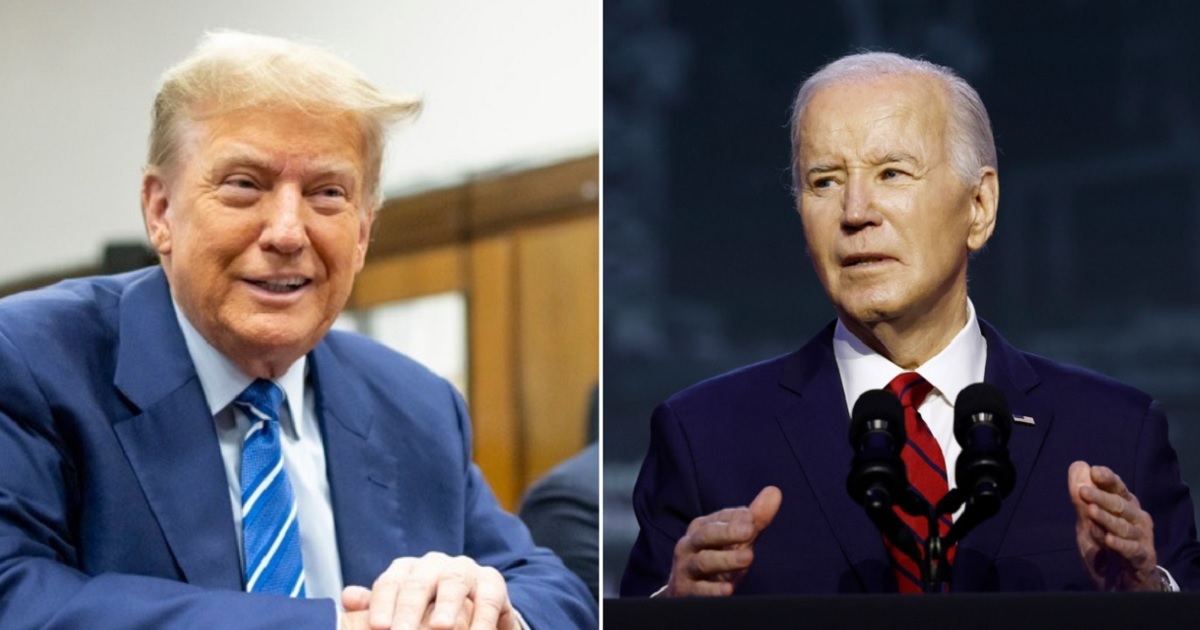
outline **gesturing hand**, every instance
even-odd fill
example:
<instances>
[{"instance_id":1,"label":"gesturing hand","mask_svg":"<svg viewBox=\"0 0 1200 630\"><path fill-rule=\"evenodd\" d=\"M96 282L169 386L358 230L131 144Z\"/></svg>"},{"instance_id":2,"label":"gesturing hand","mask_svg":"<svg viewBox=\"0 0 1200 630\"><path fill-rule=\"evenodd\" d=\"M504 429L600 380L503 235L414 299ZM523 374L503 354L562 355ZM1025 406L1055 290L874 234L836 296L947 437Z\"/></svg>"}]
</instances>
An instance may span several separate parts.
<instances>
[{"instance_id":1,"label":"gesturing hand","mask_svg":"<svg viewBox=\"0 0 1200 630\"><path fill-rule=\"evenodd\" d=\"M452 630L519 630L520 626L508 596L506 583L498 571L490 567L482 567L465 556L451 557L435 551L418 558L399 558L377 579L370 590L356 586L347 587L341 596L347 613L342 619L341 630L368 628L372 630Z\"/></svg>"},{"instance_id":2,"label":"gesturing hand","mask_svg":"<svg viewBox=\"0 0 1200 630\"><path fill-rule=\"evenodd\" d=\"M1086 462L1078 461L1071 464L1068 473L1070 497L1077 511L1076 537L1082 558L1097 587L1103 590L1159 590L1161 583L1158 573L1152 519L1116 473L1104 466L1089 466Z\"/></svg>"},{"instance_id":3,"label":"gesturing hand","mask_svg":"<svg viewBox=\"0 0 1200 630\"><path fill-rule=\"evenodd\" d=\"M772 521L781 505L782 497L780 490L773 486L766 486L748 507L729 508L692 520L686 533L676 545L671 572L665 594L671 596L699 596L730 595L753 561L753 545L758 536Z\"/></svg>"}]
</instances>

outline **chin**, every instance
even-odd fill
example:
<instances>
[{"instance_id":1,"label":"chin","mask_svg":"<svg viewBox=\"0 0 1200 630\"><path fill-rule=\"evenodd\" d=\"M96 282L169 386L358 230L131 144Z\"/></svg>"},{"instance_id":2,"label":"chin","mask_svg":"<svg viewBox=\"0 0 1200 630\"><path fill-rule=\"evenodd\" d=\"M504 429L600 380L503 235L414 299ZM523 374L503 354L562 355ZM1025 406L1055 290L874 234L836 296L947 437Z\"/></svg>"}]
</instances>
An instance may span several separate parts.
<instances>
[{"instance_id":1,"label":"chin","mask_svg":"<svg viewBox=\"0 0 1200 630\"><path fill-rule=\"evenodd\" d=\"M899 310L895 300L889 295L878 292L869 292L865 294L852 295L845 299L835 303L836 309L843 317L847 317L864 324L871 324L883 322L895 318Z\"/></svg>"},{"instance_id":2,"label":"chin","mask_svg":"<svg viewBox=\"0 0 1200 630\"><path fill-rule=\"evenodd\" d=\"M243 347L251 349L264 357L290 355L300 356L307 353L328 328L308 318L290 316L283 314L259 314L234 323L228 327L232 337Z\"/></svg>"}]
</instances>

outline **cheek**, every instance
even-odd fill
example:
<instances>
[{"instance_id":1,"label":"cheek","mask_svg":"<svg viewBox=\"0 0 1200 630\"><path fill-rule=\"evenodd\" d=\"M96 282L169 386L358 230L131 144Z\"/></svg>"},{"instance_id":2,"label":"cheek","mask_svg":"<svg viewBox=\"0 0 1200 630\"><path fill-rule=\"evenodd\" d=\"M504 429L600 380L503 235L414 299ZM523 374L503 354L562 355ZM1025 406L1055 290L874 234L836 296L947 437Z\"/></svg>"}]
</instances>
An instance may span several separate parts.
<instances>
[{"instance_id":1,"label":"cheek","mask_svg":"<svg viewBox=\"0 0 1200 630\"><path fill-rule=\"evenodd\" d=\"M365 253L365 245L361 238L361 225L358 220L352 221L332 221L313 225L311 233L312 244L330 276L353 276L361 268Z\"/></svg>"},{"instance_id":2,"label":"cheek","mask_svg":"<svg viewBox=\"0 0 1200 630\"><path fill-rule=\"evenodd\" d=\"M806 216L802 215L802 224L806 250L809 257L819 270L830 265L830 261L840 228L838 222L826 220L814 212Z\"/></svg>"}]
</instances>

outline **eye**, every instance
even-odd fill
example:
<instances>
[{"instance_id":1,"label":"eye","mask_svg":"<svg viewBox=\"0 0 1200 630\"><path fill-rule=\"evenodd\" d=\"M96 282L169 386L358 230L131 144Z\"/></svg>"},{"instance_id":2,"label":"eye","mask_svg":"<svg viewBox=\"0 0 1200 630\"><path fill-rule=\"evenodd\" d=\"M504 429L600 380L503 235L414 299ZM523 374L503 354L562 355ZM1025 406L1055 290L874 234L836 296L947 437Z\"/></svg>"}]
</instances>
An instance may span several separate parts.
<instances>
[{"instance_id":1,"label":"eye","mask_svg":"<svg viewBox=\"0 0 1200 630\"><path fill-rule=\"evenodd\" d=\"M819 189L831 187L834 183L833 178L829 177L823 177L817 179L813 181L812 186L814 188Z\"/></svg>"},{"instance_id":2,"label":"eye","mask_svg":"<svg viewBox=\"0 0 1200 630\"><path fill-rule=\"evenodd\" d=\"M245 176L236 176L226 179L224 183L237 188L250 190L258 187L256 183L251 179Z\"/></svg>"},{"instance_id":3,"label":"eye","mask_svg":"<svg viewBox=\"0 0 1200 630\"><path fill-rule=\"evenodd\" d=\"M218 197L223 203L232 207L247 207L256 203L263 193L263 187L253 178L247 175L231 175L222 180L220 186L217 191Z\"/></svg>"},{"instance_id":4,"label":"eye","mask_svg":"<svg viewBox=\"0 0 1200 630\"><path fill-rule=\"evenodd\" d=\"M894 179L901 176L905 174L904 172L897 169L892 168L888 168L883 170L881 174L881 179L887 180Z\"/></svg>"},{"instance_id":5,"label":"eye","mask_svg":"<svg viewBox=\"0 0 1200 630\"><path fill-rule=\"evenodd\" d=\"M321 189L317 192L320 196L328 198L345 198L346 194L344 190L339 187L330 186Z\"/></svg>"}]
</instances>

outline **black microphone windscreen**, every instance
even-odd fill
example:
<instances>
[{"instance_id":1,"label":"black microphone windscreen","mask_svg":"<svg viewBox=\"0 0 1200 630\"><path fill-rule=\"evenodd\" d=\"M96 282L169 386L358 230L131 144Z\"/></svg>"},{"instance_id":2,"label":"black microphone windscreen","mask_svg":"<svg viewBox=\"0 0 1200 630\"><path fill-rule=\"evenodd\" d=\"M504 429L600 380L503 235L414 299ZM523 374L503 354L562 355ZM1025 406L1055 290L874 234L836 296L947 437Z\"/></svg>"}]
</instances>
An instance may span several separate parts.
<instances>
[{"instance_id":1,"label":"black microphone windscreen","mask_svg":"<svg viewBox=\"0 0 1200 630\"><path fill-rule=\"evenodd\" d=\"M852 445L856 445L866 430L866 423L873 420L883 420L896 427L902 439L904 435L904 414L902 406L894 394L882 389L874 389L863 393L856 401L852 411L850 427L850 437Z\"/></svg>"},{"instance_id":2,"label":"black microphone windscreen","mask_svg":"<svg viewBox=\"0 0 1200 630\"><path fill-rule=\"evenodd\" d=\"M1011 433L1012 415L1004 393L996 386L986 383L975 383L965 388L959 393L954 406L954 432L956 440L962 444L966 438L966 434L974 423L973 416L986 413L992 417L991 421L1001 432L1005 441Z\"/></svg>"}]
</instances>

